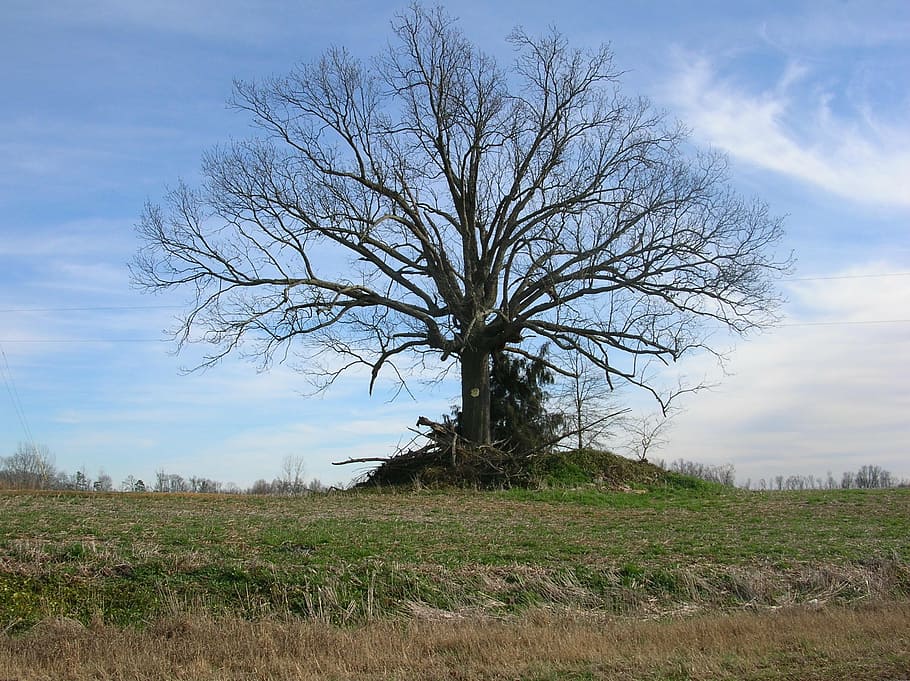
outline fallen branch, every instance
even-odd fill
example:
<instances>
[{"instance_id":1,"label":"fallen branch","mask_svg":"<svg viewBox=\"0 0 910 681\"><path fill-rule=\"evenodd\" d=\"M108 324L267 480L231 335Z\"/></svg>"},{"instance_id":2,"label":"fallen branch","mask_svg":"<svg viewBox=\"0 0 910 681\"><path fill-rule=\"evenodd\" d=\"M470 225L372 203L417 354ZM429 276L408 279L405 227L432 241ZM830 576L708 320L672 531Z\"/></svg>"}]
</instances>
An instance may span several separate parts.
<instances>
[{"instance_id":1,"label":"fallen branch","mask_svg":"<svg viewBox=\"0 0 910 681\"><path fill-rule=\"evenodd\" d=\"M332 462L332 464L337 466L358 463L363 463L380 462L384 463L390 461L392 457L365 457L361 458L351 458L344 461Z\"/></svg>"}]
</instances>

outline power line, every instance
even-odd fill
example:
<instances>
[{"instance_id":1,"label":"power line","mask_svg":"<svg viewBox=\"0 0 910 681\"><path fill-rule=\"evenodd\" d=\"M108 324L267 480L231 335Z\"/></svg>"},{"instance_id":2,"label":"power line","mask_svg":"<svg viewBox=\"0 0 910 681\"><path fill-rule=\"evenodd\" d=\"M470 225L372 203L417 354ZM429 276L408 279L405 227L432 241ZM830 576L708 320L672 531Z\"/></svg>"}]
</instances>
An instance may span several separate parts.
<instances>
[{"instance_id":1,"label":"power line","mask_svg":"<svg viewBox=\"0 0 910 681\"><path fill-rule=\"evenodd\" d=\"M852 275L813 276L809 277L789 277L784 279L784 281L808 281L839 280L861 279L874 278L901 277L910 276L910 272L894 272L892 273L862 274Z\"/></svg>"},{"instance_id":2,"label":"power line","mask_svg":"<svg viewBox=\"0 0 910 681\"><path fill-rule=\"evenodd\" d=\"M0 339L0 343L53 344L97 344L120 343L159 343L170 342L166 339L149 339L145 338L129 339L125 338L95 339L62 338L58 339Z\"/></svg>"},{"instance_id":3,"label":"power line","mask_svg":"<svg viewBox=\"0 0 910 681\"><path fill-rule=\"evenodd\" d=\"M159 338L74 338L39 339L21 338L19 339L0 339L0 343L12 344L16 343L31 344L104 344L157 343L171 343L173 339ZM814 326L856 326L894 324L910 324L910 318L904 319L852 320L832 320L813 322L787 322L776 324L771 328L780 328Z\"/></svg>"},{"instance_id":4,"label":"power line","mask_svg":"<svg viewBox=\"0 0 910 681\"><path fill-rule=\"evenodd\" d=\"M133 311L156 310L179 310L187 308L181 305L107 305L105 306L36 307L24 307L0 308L0 313L49 312L79 312L102 311ZM782 281L811 281L842 280L899 277L910 277L910 271L906 272L896 272L844 275L792 277L786 277Z\"/></svg>"},{"instance_id":5,"label":"power line","mask_svg":"<svg viewBox=\"0 0 910 681\"><path fill-rule=\"evenodd\" d=\"M29 443L36 452L37 450L36 443L31 429L28 423L24 408L15 385L7 357L0 343L0 355L3 361L3 370L0 374L5 384L16 414L18 418Z\"/></svg>"},{"instance_id":6,"label":"power line","mask_svg":"<svg viewBox=\"0 0 910 681\"><path fill-rule=\"evenodd\" d=\"M0 309L1 313L34 312L59 312L82 311L109 311L150 310L183 309L183 306L171 305L138 305L134 306L95 306L73 307L41 307L19 308L6 308Z\"/></svg>"},{"instance_id":7,"label":"power line","mask_svg":"<svg viewBox=\"0 0 910 681\"><path fill-rule=\"evenodd\" d=\"M910 323L910 319L895 319L891 320L884 320L836 321L806 322L783 323L776 326L780 327L822 326L860 325L902 324Z\"/></svg>"}]
</instances>

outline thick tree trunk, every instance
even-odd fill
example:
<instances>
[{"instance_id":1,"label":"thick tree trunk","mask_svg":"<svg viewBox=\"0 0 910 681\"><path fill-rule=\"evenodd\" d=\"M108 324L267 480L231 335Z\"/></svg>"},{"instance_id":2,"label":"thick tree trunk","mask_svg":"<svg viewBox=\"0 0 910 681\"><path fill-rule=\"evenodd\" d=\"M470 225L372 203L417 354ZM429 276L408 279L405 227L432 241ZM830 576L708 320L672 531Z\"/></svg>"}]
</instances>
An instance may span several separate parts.
<instances>
[{"instance_id":1,"label":"thick tree trunk","mask_svg":"<svg viewBox=\"0 0 910 681\"><path fill-rule=\"evenodd\" d=\"M490 384L490 352L465 349L461 354L462 385L462 412L461 421L462 437L477 444L487 444L491 443Z\"/></svg>"}]
</instances>

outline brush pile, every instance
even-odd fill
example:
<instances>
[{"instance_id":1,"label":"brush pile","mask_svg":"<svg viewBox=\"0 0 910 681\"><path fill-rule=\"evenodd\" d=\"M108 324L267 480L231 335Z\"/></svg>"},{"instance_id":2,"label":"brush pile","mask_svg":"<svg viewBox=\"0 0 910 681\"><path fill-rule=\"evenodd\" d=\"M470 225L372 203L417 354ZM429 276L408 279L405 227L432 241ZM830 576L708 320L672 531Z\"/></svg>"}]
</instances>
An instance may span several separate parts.
<instances>
[{"instance_id":1,"label":"brush pile","mask_svg":"<svg viewBox=\"0 0 910 681\"><path fill-rule=\"evenodd\" d=\"M505 447L502 442L479 446L460 438L455 421L446 418L440 423L421 416L416 423L425 430L415 431L417 437L391 457L348 459L334 464L379 463L377 467L367 472L357 483L357 487L426 485L432 487L466 487L483 489L522 488L554 485L563 486L593 485L617 489L639 486L649 487L666 485L666 471L647 462L630 460L609 452L594 450L568 451L551 447L530 452Z\"/></svg>"},{"instance_id":2,"label":"brush pile","mask_svg":"<svg viewBox=\"0 0 910 681\"><path fill-rule=\"evenodd\" d=\"M520 486L527 486L530 482L531 456L508 451L495 444L478 446L459 437L455 422L447 418L440 423L421 416L416 424L424 428L409 444L391 457L350 459L334 465L370 462L380 463L378 467L366 473L356 486L363 487L412 485L475 487L484 489Z\"/></svg>"}]
</instances>

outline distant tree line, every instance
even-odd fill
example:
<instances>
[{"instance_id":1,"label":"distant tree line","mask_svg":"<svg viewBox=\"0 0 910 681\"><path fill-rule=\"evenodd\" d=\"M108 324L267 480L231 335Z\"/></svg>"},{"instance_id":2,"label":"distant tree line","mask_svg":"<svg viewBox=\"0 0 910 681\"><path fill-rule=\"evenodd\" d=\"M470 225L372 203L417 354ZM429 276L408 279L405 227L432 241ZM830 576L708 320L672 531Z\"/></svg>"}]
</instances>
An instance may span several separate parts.
<instances>
[{"instance_id":1,"label":"distant tree line","mask_svg":"<svg viewBox=\"0 0 910 681\"><path fill-rule=\"evenodd\" d=\"M300 495L315 492L325 491L327 488L317 479L306 481L304 477L304 463L301 457L288 455L283 459L279 476L275 478L270 482L264 479L257 479L246 492L252 494L275 495Z\"/></svg>"},{"instance_id":2,"label":"distant tree line","mask_svg":"<svg viewBox=\"0 0 910 681\"><path fill-rule=\"evenodd\" d=\"M20 444L11 456L0 458L0 490L69 490L89 492L127 492L281 495L287 496L308 494L330 490L318 479L307 480L304 475L304 463L301 457L285 456L279 474L270 481L262 478L246 488L200 476L185 477L159 469L152 484L129 474L116 488L110 475L101 471L93 480L82 469L71 475L55 467L53 457L48 448L42 445ZM741 485L746 489L760 491L832 490L837 489L880 489L910 486L910 480L899 480L890 472L877 465L864 465L854 472L845 472L839 479L829 472L825 478L808 475L780 475L759 479L755 484L750 478ZM710 465L679 458L668 465L662 461L657 464L669 471L732 487L736 485L735 467L731 464Z\"/></svg>"},{"instance_id":3,"label":"distant tree line","mask_svg":"<svg viewBox=\"0 0 910 681\"><path fill-rule=\"evenodd\" d=\"M238 493L242 491L232 483L225 484L219 481L199 476L192 476L185 478L178 474L168 473L162 469L156 472L155 483L151 491L165 493Z\"/></svg>"},{"instance_id":4,"label":"distant tree line","mask_svg":"<svg viewBox=\"0 0 910 681\"><path fill-rule=\"evenodd\" d=\"M877 465L864 465L855 472L844 472L839 480L830 472L823 478L810 475L780 475L759 479L755 484L750 477L741 485L744 489L762 491L789 491L851 489L880 489L900 487L910 487L910 480L899 480L888 471ZM731 464L711 465L679 459L667 465L661 461L661 466L670 471L731 487L736 486L735 467Z\"/></svg>"},{"instance_id":5,"label":"distant tree line","mask_svg":"<svg viewBox=\"0 0 910 681\"><path fill-rule=\"evenodd\" d=\"M186 477L160 469L156 471L154 481L149 483L130 474L116 487L110 475L102 471L92 480L84 470L80 470L71 475L55 466L54 457L46 446L20 443L14 453L7 457L0 457L0 490L65 490L89 492L161 493L245 494L299 495L322 491L328 489L317 479L305 480L304 475L304 464L300 457L285 456L280 474L270 482L263 479L258 480L250 487L243 489L233 483L226 483L201 476Z\"/></svg>"},{"instance_id":6,"label":"distant tree line","mask_svg":"<svg viewBox=\"0 0 910 681\"><path fill-rule=\"evenodd\" d=\"M755 487L749 479L744 486L748 489L787 491L814 489L880 489L898 487L910 487L910 480L898 480L888 471L877 465L864 465L854 472L848 471L843 473L838 480L830 471L824 479L810 475L792 475L788 476L778 475L768 479L761 478Z\"/></svg>"},{"instance_id":7,"label":"distant tree line","mask_svg":"<svg viewBox=\"0 0 910 681\"><path fill-rule=\"evenodd\" d=\"M668 466L663 466L669 471L701 479L709 482L721 484L727 486L735 486L736 482L735 475L735 469L732 464L716 465L710 465L682 459L675 460Z\"/></svg>"},{"instance_id":8,"label":"distant tree line","mask_svg":"<svg viewBox=\"0 0 910 681\"><path fill-rule=\"evenodd\" d=\"M36 490L61 489L108 491L112 486L111 478L102 472L94 483L89 480L84 471L78 471L72 475L57 469L52 455L47 447L42 445L20 443L14 453L7 457L0 457L0 489Z\"/></svg>"}]
</instances>

